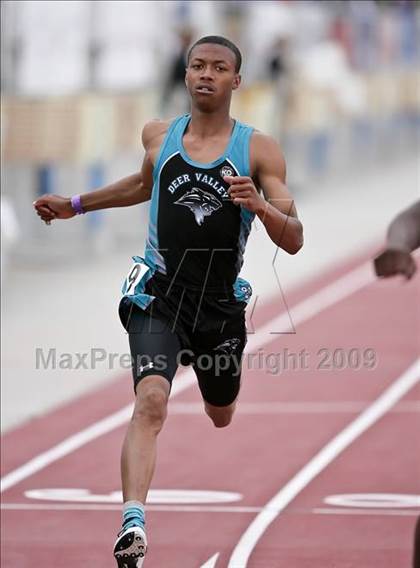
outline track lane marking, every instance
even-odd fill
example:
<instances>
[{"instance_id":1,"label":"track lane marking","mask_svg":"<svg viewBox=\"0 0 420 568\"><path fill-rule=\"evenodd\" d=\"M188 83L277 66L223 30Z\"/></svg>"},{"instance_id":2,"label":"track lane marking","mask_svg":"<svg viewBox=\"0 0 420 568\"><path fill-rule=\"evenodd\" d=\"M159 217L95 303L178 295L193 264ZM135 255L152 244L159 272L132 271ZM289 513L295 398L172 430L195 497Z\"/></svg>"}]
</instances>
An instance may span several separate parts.
<instances>
[{"instance_id":1,"label":"track lane marking","mask_svg":"<svg viewBox=\"0 0 420 568\"><path fill-rule=\"evenodd\" d=\"M29 502L25 503L4 503L0 506L0 510L54 511L72 511L76 510L85 511L121 511L121 504L85 503L34 503ZM218 513L255 513L262 510L262 506L235 506L213 505L146 505L146 512L188 512L195 513L199 512Z\"/></svg>"},{"instance_id":2,"label":"track lane marking","mask_svg":"<svg viewBox=\"0 0 420 568\"><path fill-rule=\"evenodd\" d=\"M292 500L339 455L347 448L362 434L378 420L412 388L420 379L420 357L382 393L371 405L321 449L299 472L293 476L267 504L265 508L257 515L240 538L232 554L227 568L246 568L250 556L261 537L269 526Z\"/></svg>"},{"instance_id":3,"label":"track lane marking","mask_svg":"<svg viewBox=\"0 0 420 568\"><path fill-rule=\"evenodd\" d=\"M217 553L210 558L210 559L200 566L200 568L214 568L215 566L220 553Z\"/></svg>"},{"instance_id":4,"label":"track lane marking","mask_svg":"<svg viewBox=\"0 0 420 568\"><path fill-rule=\"evenodd\" d=\"M90 442L116 429L124 424L130 419L133 407L133 402L118 411L67 438L53 447L30 460L25 464L17 468L2 478L0 492L2 493L23 480L40 471L52 463L64 457ZM171 394L172 397L193 385L196 381L194 372L191 369L181 374L177 382L173 383Z\"/></svg>"},{"instance_id":5,"label":"track lane marking","mask_svg":"<svg viewBox=\"0 0 420 568\"><path fill-rule=\"evenodd\" d=\"M271 414L316 414L359 413L369 406L369 401L343 401L327 402L321 401L317 402L307 401L309 402L257 402L253 403L241 402L234 413L239 414L260 414L264 415ZM178 414L193 415L202 415L203 410L203 406L202 402L175 402L169 405L169 410L172 415ZM408 400L409 401L403 401L393 407L389 412L396 413L420 413L420 402Z\"/></svg>"},{"instance_id":6,"label":"track lane marking","mask_svg":"<svg viewBox=\"0 0 420 568\"><path fill-rule=\"evenodd\" d=\"M2 503L0 510L7 511L80 511L92 512L121 511L121 504L65 504L59 503L55 504L9 503ZM366 515L379 516L383 515L388 516L413 516L418 517L420 514L420 509L378 509L321 508L314 508L312 509L292 509L284 512L285 515L306 515L310 514L331 515ZM146 505L146 512L153 512L208 513L252 514L260 512L267 509L263 507L249 506L197 506L193 505L189 506L163 505Z\"/></svg>"}]
</instances>

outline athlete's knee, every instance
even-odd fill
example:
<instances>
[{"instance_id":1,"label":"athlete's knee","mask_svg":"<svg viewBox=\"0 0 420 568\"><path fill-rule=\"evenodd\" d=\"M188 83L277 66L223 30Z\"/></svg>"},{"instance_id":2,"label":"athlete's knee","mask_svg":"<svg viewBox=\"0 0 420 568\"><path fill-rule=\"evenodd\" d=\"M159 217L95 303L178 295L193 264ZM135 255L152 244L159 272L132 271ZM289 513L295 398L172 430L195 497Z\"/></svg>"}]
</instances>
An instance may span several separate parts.
<instances>
[{"instance_id":1,"label":"athlete's knee","mask_svg":"<svg viewBox=\"0 0 420 568\"><path fill-rule=\"evenodd\" d=\"M233 416L234 412L234 406L228 407L217 407L210 405L206 402L205 409L207 414L210 418L216 428L223 428L228 426L232 421Z\"/></svg>"},{"instance_id":2,"label":"athlete's knee","mask_svg":"<svg viewBox=\"0 0 420 568\"><path fill-rule=\"evenodd\" d=\"M222 428L227 427L232 421L233 413L219 416L210 416L211 420L212 419L213 423L216 428Z\"/></svg>"},{"instance_id":3,"label":"athlete's knee","mask_svg":"<svg viewBox=\"0 0 420 568\"><path fill-rule=\"evenodd\" d=\"M158 433L161 429L167 416L167 411L168 391L161 385L151 384L141 386L144 388L138 388L137 393L137 398L132 420L136 423L140 423L149 427Z\"/></svg>"},{"instance_id":4,"label":"athlete's knee","mask_svg":"<svg viewBox=\"0 0 420 568\"><path fill-rule=\"evenodd\" d=\"M151 387L145 391L139 399L133 414L133 421L148 425L158 432L159 432L163 425L167 414L167 397L163 390L153 387Z\"/></svg>"}]
</instances>

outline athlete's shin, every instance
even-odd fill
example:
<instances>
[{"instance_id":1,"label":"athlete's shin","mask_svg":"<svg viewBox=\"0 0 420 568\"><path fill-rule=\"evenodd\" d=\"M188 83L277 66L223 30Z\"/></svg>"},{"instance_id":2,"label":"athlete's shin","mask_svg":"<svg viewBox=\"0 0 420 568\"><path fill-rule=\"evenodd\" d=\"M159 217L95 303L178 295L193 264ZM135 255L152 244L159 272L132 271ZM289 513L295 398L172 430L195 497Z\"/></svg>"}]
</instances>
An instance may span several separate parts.
<instances>
[{"instance_id":1,"label":"athlete's shin","mask_svg":"<svg viewBox=\"0 0 420 568\"><path fill-rule=\"evenodd\" d=\"M162 377L149 376L140 381L137 390L136 402L133 414L129 424L123 446L121 460L121 469L122 485L124 501L129 500L137 500L145 503L154 471L156 459L156 442L157 436L163 426L167 413L167 404L169 392L169 383Z\"/></svg>"}]
</instances>

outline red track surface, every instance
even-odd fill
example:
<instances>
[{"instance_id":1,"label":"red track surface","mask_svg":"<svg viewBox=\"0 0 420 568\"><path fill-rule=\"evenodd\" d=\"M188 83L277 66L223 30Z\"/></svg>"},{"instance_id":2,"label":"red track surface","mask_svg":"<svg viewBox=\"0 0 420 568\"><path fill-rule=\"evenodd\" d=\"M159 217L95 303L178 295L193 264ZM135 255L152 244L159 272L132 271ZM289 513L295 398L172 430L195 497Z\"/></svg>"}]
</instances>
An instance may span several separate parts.
<instances>
[{"instance_id":1,"label":"red track surface","mask_svg":"<svg viewBox=\"0 0 420 568\"><path fill-rule=\"evenodd\" d=\"M198 568L219 552L215 568L227 568L232 552L245 530L263 506L324 446L401 375L417 359L420 330L419 276L407 285L395 280L371 283L297 326L296 335L276 335L264 348L265 353L306 349L308 368L272 375L265 370L245 372L240 407L231 427L217 430L197 407L200 400L197 388L191 388L172 398L169 418L159 439L158 462L153 489L198 489L241 493L242 500L221 505L218 511L211 503L183 512L170 505L148 507L147 524L150 546L144 568ZM419 429L420 388L418 383L386 414L376 422L305 487L277 517L258 540L247 564L248 568L393 568L410 566L414 526L420 508L355 509L324 504L329 495L357 493L420 494L419 452L414 449ZM3 492L2 528L2 568L33 568L114 567L111 549L121 518L117 507L93 503L93 508L68 509L81 503L29 499L24 495L27 490L50 488L84 488L96 495L106 495L119 489L119 452L125 428L119 427L74 451ZM126 376L109 386L61 408L4 436L2 474L7 474L70 435L125 406L132 396L130 379ZM333 349L375 349L379 363L374 370L319 370L320 348ZM348 264L286 297L289 307L294 305L353 268ZM283 306L273 304L257 312L256 326L268 320ZM27 506L24 510L15 508L18 504Z\"/></svg>"}]
</instances>

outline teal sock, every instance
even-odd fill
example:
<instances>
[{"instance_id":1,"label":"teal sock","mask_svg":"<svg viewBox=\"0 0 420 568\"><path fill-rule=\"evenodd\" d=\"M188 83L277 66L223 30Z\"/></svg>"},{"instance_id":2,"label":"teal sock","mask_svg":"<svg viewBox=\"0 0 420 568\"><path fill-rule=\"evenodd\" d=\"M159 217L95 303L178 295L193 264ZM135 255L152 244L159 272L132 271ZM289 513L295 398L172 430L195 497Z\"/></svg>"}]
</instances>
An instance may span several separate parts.
<instances>
[{"instance_id":1,"label":"teal sock","mask_svg":"<svg viewBox=\"0 0 420 568\"><path fill-rule=\"evenodd\" d=\"M131 527L138 526L144 529L145 525L145 517L144 506L141 502L137 501L126 501L123 506L123 517L122 526L124 530Z\"/></svg>"}]
</instances>

